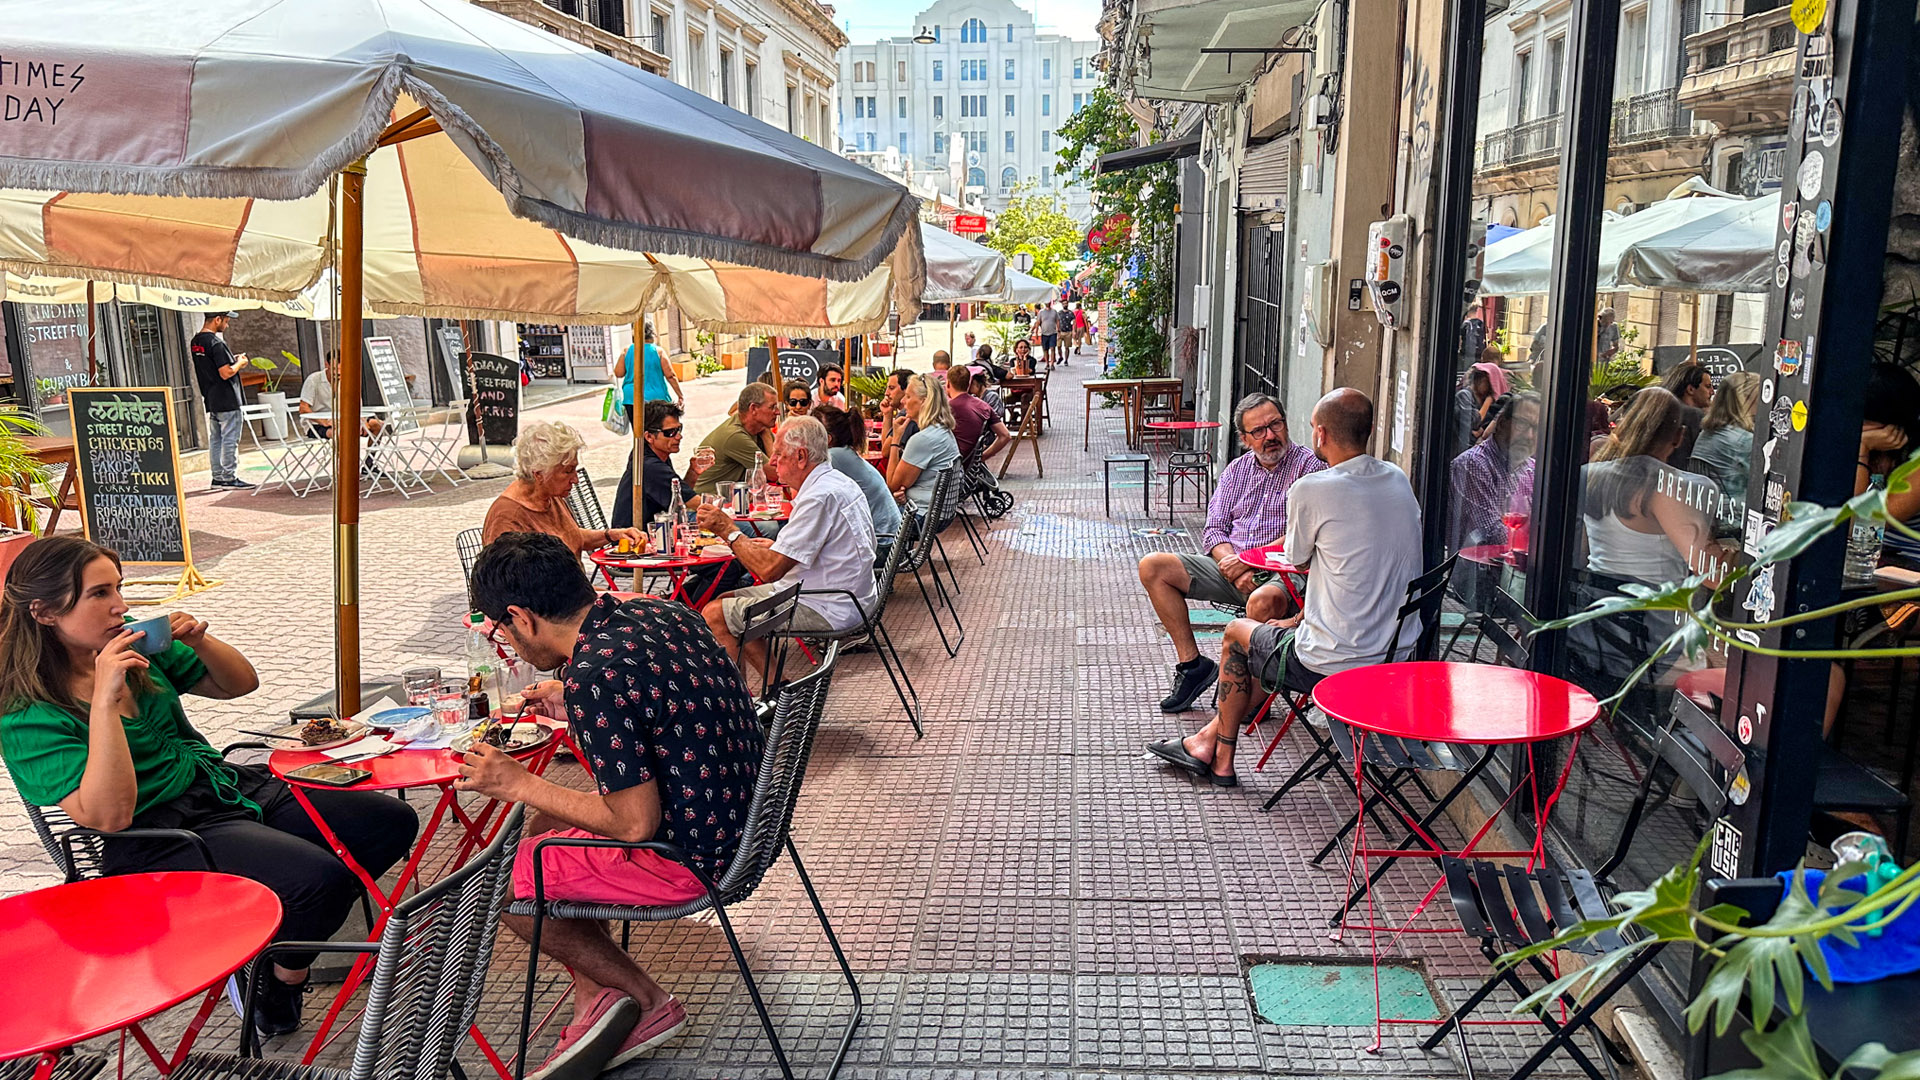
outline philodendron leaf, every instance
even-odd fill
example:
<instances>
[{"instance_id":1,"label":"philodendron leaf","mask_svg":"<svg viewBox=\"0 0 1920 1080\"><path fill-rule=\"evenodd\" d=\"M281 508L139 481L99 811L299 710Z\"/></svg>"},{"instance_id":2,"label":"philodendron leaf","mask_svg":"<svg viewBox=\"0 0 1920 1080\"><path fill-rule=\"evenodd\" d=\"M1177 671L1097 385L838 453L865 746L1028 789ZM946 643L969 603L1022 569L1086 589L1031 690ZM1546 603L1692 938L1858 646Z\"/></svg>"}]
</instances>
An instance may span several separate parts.
<instances>
[{"instance_id":1,"label":"philodendron leaf","mask_svg":"<svg viewBox=\"0 0 1920 1080\"><path fill-rule=\"evenodd\" d=\"M1699 1031L1711 1015L1715 1034L1725 1034L1746 995L1751 995L1756 1026L1765 1028L1773 1017L1776 985L1789 1013L1798 1015L1803 1005L1807 969L1811 969L1824 986L1832 986L1816 933L1787 936L1749 937L1727 936L1719 942L1726 950L1714 965L1685 1014L1690 1030ZM1807 925L1825 916L1808 895L1803 874L1795 873L1792 886L1764 927L1777 932Z\"/></svg>"},{"instance_id":2,"label":"philodendron leaf","mask_svg":"<svg viewBox=\"0 0 1920 1080\"><path fill-rule=\"evenodd\" d=\"M1808 1032L1805 1017L1796 1015L1772 1031L1765 1032L1750 1030L1742 1033L1741 1042L1760 1064L1757 1068L1735 1070L1715 1075L1707 1080L1828 1080Z\"/></svg>"},{"instance_id":3,"label":"philodendron leaf","mask_svg":"<svg viewBox=\"0 0 1920 1080\"><path fill-rule=\"evenodd\" d=\"M1842 524L1851 517L1853 512L1851 506L1825 507L1813 503L1793 502L1787 508L1787 518L1770 532L1758 547L1754 563L1763 565L1788 560L1800 554L1823 535Z\"/></svg>"},{"instance_id":4,"label":"philodendron leaf","mask_svg":"<svg viewBox=\"0 0 1920 1080\"><path fill-rule=\"evenodd\" d=\"M1862 1074L1871 1075L1878 1070L1878 1080L1920 1080L1920 1050L1893 1054L1880 1042L1866 1044L1855 1050L1835 1071L1831 1080L1842 1080L1855 1068Z\"/></svg>"},{"instance_id":5,"label":"philodendron leaf","mask_svg":"<svg viewBox=\"0 0 1920 1080\"><path fill-rule=\"evenodd\" d=\"M1606 953L1584 965L1573 969L1552 982L1534 991L1512 1009L1513 1013L1531 1013L1554 1003L1563 997L1568 997L1577 1002L1584 1002L1590 994L1605 984L1638 953L1659 943L1649 936L1630 943L1619 949Z\"/></svg>"},{"instance_id":6,"label":"philodendron leaf","mask_svg":"<svg viewBox=\"0 0 1920 1080\"><path fill-rule=\"evenodd\" d=\"M1541 624L1537 631L1560 630L1620 614L1651 611L1691 611L1691 596L1705 581L1704 576L1694 575L1682 580L1655 586L1632 583L1622 585L1619 593L1601 598L1578 613Z\"/></svg>"}]
</instances>

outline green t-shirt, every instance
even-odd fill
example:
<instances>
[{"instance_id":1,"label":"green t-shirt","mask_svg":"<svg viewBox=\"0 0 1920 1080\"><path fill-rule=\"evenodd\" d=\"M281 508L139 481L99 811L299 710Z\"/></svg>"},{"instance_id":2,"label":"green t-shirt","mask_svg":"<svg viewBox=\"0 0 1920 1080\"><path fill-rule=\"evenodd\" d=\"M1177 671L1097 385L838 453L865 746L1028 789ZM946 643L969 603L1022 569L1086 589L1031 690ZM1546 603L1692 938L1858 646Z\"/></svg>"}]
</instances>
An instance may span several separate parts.
<instances>
[{"instance_id":1,"label":"green t-shirt","mask_svg":"<svg viewBox=\"0 0 1920 1080\"><path fill-rule=\"evenodd\" d=\"M197 684L208 671L193 649L176 640L167 651L150 658L148 672L155 689L137 700L138 715L124 722L137 787L136 815L179 796L189 788L197 775L204 775L221 800L258 814L258 807L238 793L235 774L208 741L188 721L180 702L180 692ZM46 702L34 702L0 717L0 754L22 798L33 805L54 806L78 789L89 753L87 720L66 707Z\"/></svg>"},{"instance_id":2,"label":"green t-shirt","mask_svg":"<svg viewBox=\"0 0 1920 1080\"><path fill-rule=\"evenodd\" d=\"M743 428L738 416L730 417L709 433L700 445L712 447L715 451L715 463L701 474L694 486L696 491L709 495L716 494L719 482L745 480L752 467L755 455L764 452L761 444Z\"/></svg>"}]
</instances>

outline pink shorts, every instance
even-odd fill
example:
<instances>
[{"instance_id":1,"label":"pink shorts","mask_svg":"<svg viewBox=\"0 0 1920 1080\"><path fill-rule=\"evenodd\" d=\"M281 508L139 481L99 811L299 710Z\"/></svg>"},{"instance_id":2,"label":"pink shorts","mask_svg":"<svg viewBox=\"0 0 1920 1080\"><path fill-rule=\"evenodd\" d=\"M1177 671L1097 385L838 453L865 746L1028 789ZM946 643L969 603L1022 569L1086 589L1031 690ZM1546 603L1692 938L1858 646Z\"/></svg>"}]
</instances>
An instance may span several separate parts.
<instances>
[{"instance_id":1,"label":"pink shorts","mask_svg":"<svg viewBox=\"0 0 1920 1080\"><path fill-rule=\"evenodd\" d=\"M544 895L547 899L629 906L666 906L684 903L704 895L704 889L690 870L651 851L604 848L550 847L542 855ZM571 828L523 838L516 853L513 875L514 896L527 900L534 896L534 858L539 840L550 838L593 838L597 835L581 829Z\"/></svg>"}]
</instances>

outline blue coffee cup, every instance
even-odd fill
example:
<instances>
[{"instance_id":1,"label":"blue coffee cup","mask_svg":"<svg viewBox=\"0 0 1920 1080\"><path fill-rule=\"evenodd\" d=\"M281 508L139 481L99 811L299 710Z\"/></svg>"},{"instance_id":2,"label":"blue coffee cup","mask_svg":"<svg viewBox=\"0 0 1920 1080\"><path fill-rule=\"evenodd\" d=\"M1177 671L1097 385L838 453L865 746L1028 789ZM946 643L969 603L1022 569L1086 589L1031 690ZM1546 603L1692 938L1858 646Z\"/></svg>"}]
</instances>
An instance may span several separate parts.
<instances>
[{"instance_id":1,"label":"blue coffee cup","mask_svg":"<svg viewBox=\"0 0 1920 1080\"><path fill-rule=\"evenodd\" d=\"M141 620L127 623L122 629L132 631L144 631L144 636L135 641L134 646L137 651L148 656L154 656L166 651L173 643L170 624L170 615L163 614Z\"/></svg>"}]
</instances>

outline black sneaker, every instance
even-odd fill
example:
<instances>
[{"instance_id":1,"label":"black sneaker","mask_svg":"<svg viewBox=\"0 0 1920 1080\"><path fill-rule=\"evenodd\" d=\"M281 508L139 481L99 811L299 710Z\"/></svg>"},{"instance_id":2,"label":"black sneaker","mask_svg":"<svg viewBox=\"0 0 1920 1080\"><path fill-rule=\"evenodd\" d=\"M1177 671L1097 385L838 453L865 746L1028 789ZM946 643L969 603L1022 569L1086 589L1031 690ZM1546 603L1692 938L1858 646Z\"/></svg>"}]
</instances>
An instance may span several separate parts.
<instances>
[{"instance_id":1,"label":"black sneaker","mask_svg":"<svg viewBox=\"0 0 1920 1080\"><path fill-rule=\"evenodd\" d=\"M302 998L307 984L290 985L268 971L260 980L254 995L254 1027L263 1038L271 1038L291 1033L301 1026Z\"/></svg>"},{"instance_id":2,"label":"black sneaker","mask_svg":"<svg viewBox=\"0 0 1920 1080\"><path fill-rule=\"evenodd\" d=\"M258 485L236 477L222 486L237 490L250 490L255 489Z\"/></svg>"},{"instance_id":3,"label":"black sneaker","mask_svg":"<svg viewBox=\"0 0 1920 1080\"><path fill-rule=\"evenodd\" d=\"M1176 665L1169 696L1162 700L1160 707L1164 712L1173 713L1187 710L1202 693L1216 681L1219 666L1212 660L1202 656L1187 664Z\"/></svg>"}]
</instances>

